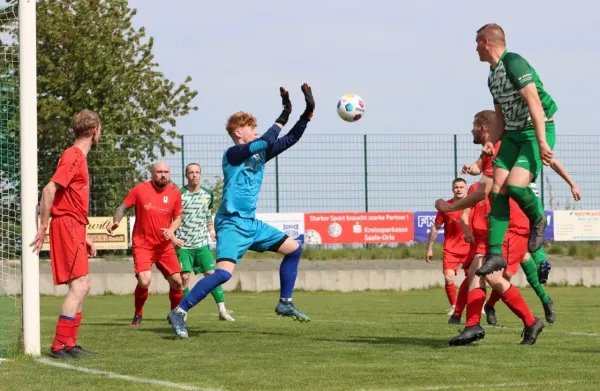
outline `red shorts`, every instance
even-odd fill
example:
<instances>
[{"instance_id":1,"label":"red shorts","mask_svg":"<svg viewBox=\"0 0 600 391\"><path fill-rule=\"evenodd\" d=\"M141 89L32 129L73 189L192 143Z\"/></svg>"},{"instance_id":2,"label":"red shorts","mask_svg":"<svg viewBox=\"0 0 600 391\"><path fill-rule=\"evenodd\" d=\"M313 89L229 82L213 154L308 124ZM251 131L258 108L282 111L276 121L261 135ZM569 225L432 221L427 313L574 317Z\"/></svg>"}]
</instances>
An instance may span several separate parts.
<instances>
[{"instance_id":1,"label":"red shorts","mask_svg":"<svg viewBox=\"0 0 600 391\"><path fill-rule=\"evenodd\" d=\"M52 219L50 223L49 235L50 247L51 266L55 285L59 285L67 283L76 278L88 275L89 269L88 258L86 244L86 226L70 216L61 216Z\"/></svg>"},{"instance_id":2,"label":"red shorts","mask_svg":"<svg viewBox=\"0 0 600 391\"><path fill-rule=\"evenodd\" d=\"M157 269L162 273L165 278L176 273L180 273L181 271L180 265L175 251L173 246L169 245L168 247L158 249L136 248L132 250L133 255L135 275L145 271L152 270L152 265L156 264Z\"/></svg>"},{"instance_id":3,"label":"red shorts","mask_svg":"<svg viewBox=\"0 0 600 391\"><path fill-rule=\"evenodd\" d=\"M470 250L463 268L465 271L468 270L474 258L477 254L484 255L488 254L489 248L488 239L487 237L480 240L476 239L474 243L471 243Z\"/></svg>"},{"instance_id":4,"label":"red shorts","mask_svg":"<svg viewBox=\"0 0 600 391\"><path fill-rule=\"evenodd\" d=\"M528 235L519 234L508 231L505 237L502 249L502 254L507 263L506 272L514 276L518 271L520 263L522 262L528 250Z\"/></svg>"},{"instance_id":5,"label":"red shorts","mask_svg":"<svg viewBox=\"0 0 600 391\"><path fill-rule=\"evenodd\" d=\"M444 251L443 256L443 270L453 270L456 272L458 271L460 264L464 264L467 258L467 254L463 255L451 253L447 251Z\"/></svg>"}]
</instances>

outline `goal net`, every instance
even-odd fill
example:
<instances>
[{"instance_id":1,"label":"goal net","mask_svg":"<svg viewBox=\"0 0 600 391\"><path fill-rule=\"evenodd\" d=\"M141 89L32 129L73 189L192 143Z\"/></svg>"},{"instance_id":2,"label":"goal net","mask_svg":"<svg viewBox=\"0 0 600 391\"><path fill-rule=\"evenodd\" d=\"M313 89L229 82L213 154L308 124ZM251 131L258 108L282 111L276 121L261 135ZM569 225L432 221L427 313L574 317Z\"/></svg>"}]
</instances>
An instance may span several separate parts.
<instances>
[{"instance_id":1,"label":"goal net","mask_svg":"<svg viewBox=\"0 0 600 391\"><path fill-rule=\"evenodd\" d=\"M17 33L18 21L18 1L1 3L0 6L0 145L0 214L1 218L0 241L0 358L13 354L19 350L22 333L22 302L20 292L20 281L22 241L21 239L20 177L19 98L19 49Z\"/></svg>"}]
</instances>

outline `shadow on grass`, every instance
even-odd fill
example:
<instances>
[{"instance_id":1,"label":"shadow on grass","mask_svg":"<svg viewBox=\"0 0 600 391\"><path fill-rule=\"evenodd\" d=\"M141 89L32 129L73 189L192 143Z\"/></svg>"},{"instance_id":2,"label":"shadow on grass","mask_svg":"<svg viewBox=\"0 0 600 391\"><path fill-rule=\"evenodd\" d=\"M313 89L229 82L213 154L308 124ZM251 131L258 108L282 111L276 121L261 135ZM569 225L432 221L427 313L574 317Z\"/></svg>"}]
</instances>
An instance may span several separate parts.
<instances>
[{"instance_id":1,"label":"shadow on grass","mask_svg":"<svg viewBox=\"0 0 600 391\"><path fill-rule=\"evenodd\" d=\"M449 347L447 338L426 338L404 337L355 337L348 339L317 339L322 341L331 342L352 343L359 344L382 345L399 345L424 346L434 349L443 349Z\"/></svg>"}]
</instances>

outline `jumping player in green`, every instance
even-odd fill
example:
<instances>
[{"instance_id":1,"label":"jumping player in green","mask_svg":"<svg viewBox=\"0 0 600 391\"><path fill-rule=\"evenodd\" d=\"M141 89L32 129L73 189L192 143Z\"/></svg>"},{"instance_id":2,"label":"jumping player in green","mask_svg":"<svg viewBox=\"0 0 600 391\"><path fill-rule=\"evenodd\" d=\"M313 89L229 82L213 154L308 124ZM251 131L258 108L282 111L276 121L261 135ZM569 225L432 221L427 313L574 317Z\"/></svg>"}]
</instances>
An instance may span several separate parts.
<instances>
[{"instance_id":1,"label":"jumping player in green","mask_svg":"<svg viewBox=\"0 0 600 391\"><path fill-rule=\"evenodd\" d=\"M208 245L209 237L214 241L215 235L212 218L213 191L200 185L201 175L201 167L196 162L186 165L187 186L181 188L183 209L183 216L181 225L173 238L173 244L177 250L177 254L180 265L185 297L189 291L188 284L192 269L196 275L201 273L205 276L212 274L216 268L212 253ZM219 319L225 321L231 321L235 320L228 312L225 306L223 287L219 286L211 292L219 310Z\"/></svg>"},{"instance_id":2,"label":"jumping player in green","mask_svg":"<svg viewBox=\"0 0 600 391\"><path fill-rule=\"evenodd\" d=\"M488 84L493 100L496 116L495 125L490 131L489 139L482 148L484 154L490 156L494 154L494 145L501 138L502 142L494 162L493 183L491 191L491 211L489 219L489 241L490 249L482 266L477 271L477 275L486 275L504 268L508 265L502 255L502 246L509 223L509 197L514 199L529 219L530 225L528 252L533 254L543 246L546 223L543 207L529 186L540 172L543 164L549 165L552 160L555 141L555 129L553 117L557 110L557 106L550 95L545 91L542 83L534 68L521 56L507 51L504 31L498 24L487 24L479 29L476 36L477 50L481 61L491 63Z\"/></svg>"}]
</instances>

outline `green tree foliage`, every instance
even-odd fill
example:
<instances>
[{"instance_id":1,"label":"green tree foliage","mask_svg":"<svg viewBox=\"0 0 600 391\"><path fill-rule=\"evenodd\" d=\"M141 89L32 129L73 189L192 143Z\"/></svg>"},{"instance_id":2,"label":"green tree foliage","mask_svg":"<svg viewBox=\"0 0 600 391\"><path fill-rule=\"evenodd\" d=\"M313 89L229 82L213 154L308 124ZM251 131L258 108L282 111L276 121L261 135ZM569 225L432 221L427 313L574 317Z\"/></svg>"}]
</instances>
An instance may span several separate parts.
<instances>
[{"instance_id":1,"label":"green tree foliage","mask_svg":"<svg viewBox=\"0 0 600 391\"><path fill-rule=\"evenodd\" d=\"M175 130L176 119L198 109L190 103L198 93L189 88L190 76L181 85L168 80L159 70L153 56L153 38L147 37L144 28L135 29L131 22L137 11L129 8L127 0L40 0L37 5L38 73L38 116L39 182L41 188L48 182L64 149L71 145L74 137L70 127L73 115L83 109L94 110L100 114L102 121L102 140L99 148L88 155L88 162L90 169L91 215L111 215L129 190L136 182L145 178L147 166L156 159L179 150L180 140Z\"/></svg>"}]
</instances>

